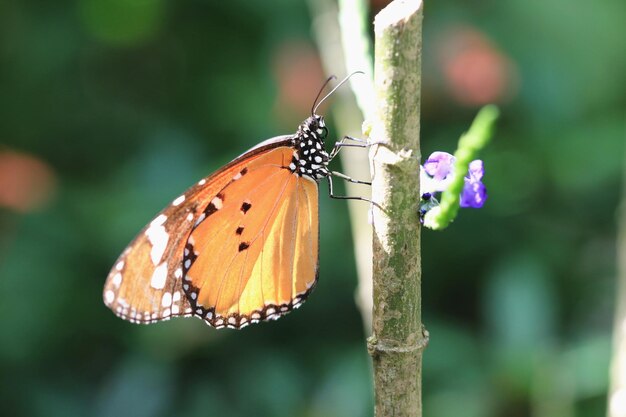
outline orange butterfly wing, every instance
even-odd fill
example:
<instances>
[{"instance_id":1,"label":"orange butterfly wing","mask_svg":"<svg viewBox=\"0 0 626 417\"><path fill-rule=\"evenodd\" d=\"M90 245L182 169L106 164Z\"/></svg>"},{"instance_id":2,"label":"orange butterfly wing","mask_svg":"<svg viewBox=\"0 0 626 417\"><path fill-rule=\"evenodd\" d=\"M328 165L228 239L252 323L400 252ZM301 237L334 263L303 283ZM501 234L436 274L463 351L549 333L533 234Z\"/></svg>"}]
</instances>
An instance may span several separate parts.
<instances>
[{"instance_id":1,"label":"orange butterfly wing","mask_svg":"<svg viewBox=\"0 0 626 417\"><path fill-rule=\"evenodd\" d=\"M218 171L202 180L178 197L138 234L116 261L106 280L103 293L104 303L119 317L136 323L150 323L183 315L189 316L193 314L190 303L182 290L182 265L184 249L188 236L213 198L249 165L276 149L290 149L283 145L289 145L289 137L283 136L265 142L247 152Z\"/></svg>"},{"instance_id":2,"label":"orange butterfly wing","mask_svg":"<svg viewBox=\"0 0 626 417\"><path fill-rule=\"evenodd\" d=\"M190 235L186 246L183 267L183 288L191 304L193 312L212 326L238 328L266 319L275 319L297 307L305 300L316 282L318 269L318 187L314 180L295 174L288 168L294 154L293 148L282 147L273 150L249 165L243 175L230 183L214 197Z\"/></svg>"},{"instance_id":3,"label":"orange butterfly wing","mask_svg":"<svg viewBox=\"0 0 626 417\"><path fill-rule=\"evenodd\" d=\"M177 198L140 232L117 260L106 281L103 295L105 304L121 318L140 323L150 323L176 316L198 316L212 326L238 328L266 319L276 319L297 307L306 299L317 281L318 271L319 224L318 213L318 181L331 175L327 166L332 157L324 149L324 139L328 133L322 117L313 114L300 125L295 135L277 137L261 143L212 175L204 179Z\"/></svg>"}]
</instances>

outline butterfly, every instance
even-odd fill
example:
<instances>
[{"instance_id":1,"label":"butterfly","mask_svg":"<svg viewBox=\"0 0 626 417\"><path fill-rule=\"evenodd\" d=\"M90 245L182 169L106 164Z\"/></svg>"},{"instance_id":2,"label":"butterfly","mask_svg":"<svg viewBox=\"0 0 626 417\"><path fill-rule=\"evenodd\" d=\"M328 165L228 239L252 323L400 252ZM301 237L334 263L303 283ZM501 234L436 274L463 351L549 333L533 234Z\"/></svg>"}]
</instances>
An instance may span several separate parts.
<instances>
[{"instance_id":1,"label":"butterfly","mask_svg":"<svg viewBox=\"0 0 626 417\"><path fill-rule=\"evenodd\" d=\"M160 212L135 238L118 258L108 276L103 291L104 302L117 316L135 323L152 323L180 316L196 316L215 328L227 327L237 329L265 320L277 319L302 305L316 285L319 273L318 260L319 246L318 183L328 178L331 198L370 200L359 197L335 196L332 190L331 174L354 182L369 184L330 170L328 164L343 146L368 146L362 143L346 143L345 139L360 140L347 137L338 142L330 153L324 149L328 131L323 117L315 113L318 106L344 82L346 78L316 105L317 99L332 77L327 80L314 103L310 116L303 121L294 134L275 137L262 142L191 187Z\"/></svg>"}]
</instances>

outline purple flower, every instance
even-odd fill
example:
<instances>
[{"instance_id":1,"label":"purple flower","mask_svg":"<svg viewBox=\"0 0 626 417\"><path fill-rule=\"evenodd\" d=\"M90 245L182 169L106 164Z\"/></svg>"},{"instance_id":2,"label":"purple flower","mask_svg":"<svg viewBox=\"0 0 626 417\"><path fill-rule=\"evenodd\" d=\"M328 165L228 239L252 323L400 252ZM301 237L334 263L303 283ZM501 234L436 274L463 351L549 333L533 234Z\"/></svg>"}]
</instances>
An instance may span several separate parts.
<instances>
[{"instance_id":1,"label":"purple flower","mask_svg":"<svg viewBox=\"0 0 626 417\"><path fill-rule=\"evenodd\" d=\"M433 152L430 156L424 163L420 170L421 190L422 194L429 193L440 192L445 190L453 180L453 175L455 159L454 156L445 152Z\"/></svg>"},{"instance_id":2,"label":"purple flower","mask_svg":"<svg viewBox=\"0 0 626 417\"><path fill-rule=\"evenodd\" d=\"M456 159L453 155L445 152L438 151L431 154L424 164L424 169L428 175L432 176L437 181L443 181L452 173Z\"/></svg>"},{"instance_id":3,"label":"purple flower","mask_svg":"<svg viewBox=\"0 0 626 417\"><path fill-rule=\"evenodd\" d=\"M428 211L433 205L432 197L434 193L445 191L454 180L454 168L456 160L454 156L448 153L439 151L431 154L420 169L420 176L422 199L422 210ZM481 180L484 174L484 168L482 160L474 160L469 165L468 172L464 179L465 183L460 198L460 207L467 207L478 208L482 207L487 197L486 188Z\"/></svg>"},{"instance_id":4,"label":"purple flower","mask_svg":"<svg viewBox=\"0 0 626 417\"><path fill-rule=\"evenodd\" d=\"M469 165L468 173L464 179L465 181L464 187L460 199L460 206L464 207L481 208L486 200L487 196L486 188L481 180L484 174L483 162L480 160L474 160Z\"/></svg>"}]
</instances>

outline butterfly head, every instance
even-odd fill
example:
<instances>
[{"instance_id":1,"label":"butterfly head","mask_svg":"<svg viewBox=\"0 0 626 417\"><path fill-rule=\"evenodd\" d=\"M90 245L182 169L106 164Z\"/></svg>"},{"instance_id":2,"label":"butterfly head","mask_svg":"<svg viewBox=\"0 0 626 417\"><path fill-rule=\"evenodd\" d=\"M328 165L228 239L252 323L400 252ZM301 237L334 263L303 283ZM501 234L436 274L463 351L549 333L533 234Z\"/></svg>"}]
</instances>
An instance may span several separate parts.
<instances>
[{"instance_id":1,"label":"butterfly head","mask_svg":"<svg viewBox=\"0 0 626 417\"><path fill-rule=\"evenodd\" d=\"M294 138L294 145L295 149L293 159L289 167L294 173L301 176L305 176L317 181L330 175L328 168L330 157L325 148L325 140L328 135L328 129L326 128L323 116L313 114L304 121L300 126Z\"/></svg>"},{"instance_id":2,"label":"butterfly head","mask_svg":"<svg viewBox=\"0 0 626 417\"><path fill-rule=\"evenodd\" d=\"M306 133L316 137L319 140L324 141L328 134L328 130L325 125L324 117L317 114L313 114L305 120L300 126L297 133Z\"/></svg>"}]
</instances>

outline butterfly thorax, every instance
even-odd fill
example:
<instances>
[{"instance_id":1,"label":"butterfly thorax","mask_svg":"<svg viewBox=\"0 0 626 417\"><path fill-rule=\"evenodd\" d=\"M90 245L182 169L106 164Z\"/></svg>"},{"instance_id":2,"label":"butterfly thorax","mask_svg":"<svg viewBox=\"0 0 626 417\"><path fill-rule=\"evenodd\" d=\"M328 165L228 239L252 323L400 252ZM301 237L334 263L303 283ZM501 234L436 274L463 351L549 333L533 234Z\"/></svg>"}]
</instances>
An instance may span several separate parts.
<instances>
[{"instance_id":1,"label":"butterfly thorax","mask_svg":"<svg viewBox=\"0 0 626 417\"><path fill-rule=\"evenodd\" d=\"M324 145L324 141L328 134L328 131L324 123L323 117L318 115L313 115L305 120L299 127L293 139L295 148L292 160L289 166L291 171L300 176L305 176L317 181L329 176L328 164L330 160L330 156L326 151Z\"/></svg>"}]
</instances>

